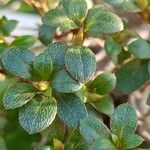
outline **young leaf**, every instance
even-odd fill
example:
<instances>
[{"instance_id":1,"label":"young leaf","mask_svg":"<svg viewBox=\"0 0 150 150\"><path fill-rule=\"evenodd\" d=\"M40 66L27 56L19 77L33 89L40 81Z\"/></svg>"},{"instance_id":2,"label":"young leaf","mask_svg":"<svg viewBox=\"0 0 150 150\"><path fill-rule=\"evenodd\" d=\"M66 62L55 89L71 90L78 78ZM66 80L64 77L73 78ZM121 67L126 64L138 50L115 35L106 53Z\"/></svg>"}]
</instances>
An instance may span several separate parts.
<instances>
[{"instance_id":1,"label":"young leaf","mask_svg":"<svg viewBox=\"0 0 150 150\"><path fill-rule=\"evenodd\" d=\"M48 25L42 24L44 25L40 26L39 31L39 36L40 40L43 44L47 46L47 45L51 43L54 37L55 33L56 27L55 27Z\"/></svg>"},{"instance_id":2,"label":"young leaf","mask_svg":"<svg viewBox=\"0 0 150 150\"><path fill-rule=\"evenodd\" d=\"M43 23L47 25L49 25L55 27L60 27L60 29L64 31L78 28L78 27L67 15L63 7L62 6L58 6L56 9L50 10L45 14L44 15L42 19Z\"/></svg>"},{"instance_id":3,"label":"young leaf","mask_svg":"<svg viewBox=\"0 0 150 150\"><path fill-rule=\"evenodd\" d=\"M95 72L96 68L96 60L95 56L90 49L82 46L72 46L67 52L65 59L65 61L66 67L70 74L77 80L82 82L86 82L92 78Z\"/></svg>"},{"instance_id":4,"label":"young leaf","mask_svg":"<svg viewBox=\"0 0 150 150\"><path fill-rule=\"evenodd\" d=\"M114 7L116 7L118 9L130 12L137 12L141 11L137 4L137 1L135 0L120 0L122 1L118 0L103 0Z\"/></svg>"},{"instance_id":5,"label":"young leaf","mask_svg":"<svg viewBox=\"0 0 150 150\"><path fill-rule=\"evenodd\" d=\"M64 67L65 63L65 56L68 49L68 46L66 44L62 43L54 42L56 43L51 43L45 50L45 56L46 54L48 58L49 56L52 60L53 66L55 70L62 69L60 68Z\"/></svg>"},{"instance_id":6,"label":"young leaf","mask_svg":"<svg viewBox=\"0 0 150 150\"><path fill-rule=\"evenodd\" d=\"M104 45L106 53L108 54L106 55L112 56L116 56L121 53L122 49L122 47L113 39L114 38L110 36L110 38L109 36L105 42L105 45Z\"/></svg>"},{"instance_id":7,"label":"young leaf","mask_svg":"<svg viewBox=\"0 0 150 150\"><path fill-rule=\"evenodd\" d=\"M134 109L128 104L123 104L119 106L115 109L115 110L114 114L110 117L110 125L112 133L116 135L121 139L123 137L125 137L132 133L134 133L137 126L137 121L138 121L136 113Z\"/></svg>"},{"instance_id":8,"label":"young leaf","mask_svg":"<svg viewBox=\"0 0 150 150\"><path fill-rule=\"evenodd\" d=\"M93 7L95 8L90 9L85 20L85 24L84 31L88 36L96 37L100 37L102 33L111 33L118 32L122 30L123 30L123 23L119 17L109 11L108 9L101 5L97 6Z\"/></svg>"},{"instance_id":9,"label":"young leaf","mask_svg":"<svg viewBox=\"0 0 150 150\"><path fill-rule=\"evenodd\" d=\"M35 44L36 40L34 37L35 36L28 35L24 35L26 36L20 36L15 39L11 44L13 46L19 47L30 48L31 47Z\"/></svg>"},{"instance_id":10,"label":"young leaf","mask_svg":"<svg viewBox=\"0 0 150 150\"><path fill-rule=\"evenodd\" d=\"M77 127L79 124L81 119L85 118L87 114L86 108L83 102L82 101L76 94L72 93L73 94L63 94L57 95L57 99L56 97L58 108L58 114L60 117L68 126L73 127Z\"/></svg>"},{"instance_id":11,"label":"young leaf","mask_svg":"<svg viewBox=\"0 0 150 150\"><path fill-rule=\"evenodd\" d=\"M101 120L97 118L90 115L89 116L81 120L80 125L80 132L82 135L86 140L89 144L91 144L98 139L109 138L110 136L110 132L109 130Z\"/></svg>"},{"instance_id":12,"label":"young leaf","mask_svg":"<svg viewBox=\"0 0 150 150\"><path fill-rule=\"evenodd\" d=\"M97 139L93 144L89 146L89 150L117 150L117 149L113 143L107 138L99 138L101 139Z\"/></svg>"},{"instance_id":13,"label":"young leaf","mask_svg":"<svg viewBox=\"0 0 150 150\"><path fill-rule=\"evenodd\" d=\"M83 22L86 16L87 10L87 4L85 0L62 0L62 4L65 9L66 13L70 19L77 23L78 24L79 22L79 24Z\"/></svg>"},{"instance_id":14,"label":"young leaf","mask_svg":"<svg viewBox=\"0 0 150 150\"><path fill-rule=\"evenodd\" d=\"M35 101L36 99L27 104L24 108L20 110L19 115L19 121L21 125L27 132L31 134L39 132L43 130L49 126L55 118L57 111L57 106L56 102L54 98L50 98L44 99L41 100L42 97L41 97L37 100L39 101Z\"/></svg>"},{"instance_id":15,"label":"young leaf","mask_svg":"<svg viewBox=\"0 0 150 150\"><path fill-rule=\"evenodd\" d=\"M34 54L27 49L23 48L13 48L9 50L4 53L2 57L2 63L4 67L6 70L14 75L18 76L25 79L29 79L31 78L30 69L31 71L31 66L30 66L32 62L34 59Z\"/></svg>"},{"instance_id":16,"label":"young leaf","mask_svg":"<svg viewBox=\"0 0 150 150\"><path fill-rule=\"evenodd\" d=\"M128 49L129 47L129 52L135 56L136 57L142 59L150 59L150 43L142 39L139 39L135 41L130 44L129 43Z\"/></svg>"},{"instance_id":17,"label":"young leaf","mask_svg":"<svg viewBox=\"0 0 150 150\"><path fill-rule=\"evenodd\" d=\"M94 92L98 94L103 95L110 93L114 88L116 84L116 76L114 74L110 73L106 72L108 73L103 73L97 76L94 80L91 86L92 89L93 87Z\"/></svg>"},{"instance_id":18,"label":"young leaf","mask_svg":"<svg viewBox=\"0 0 150 150\"><path fill-rule=\"evenodd\" d=\"M27 83L18 83L14 85L7 90L4 95L3 100L4 107L7 109L12 109L20 107L23 105L24 105L31 100L32 100L32 99L35 95L37 91L31 84Z\"/></svg>"},{"instance_id":19,"label":"young leaf","mask_svg":"<svg viewBox=\"0 0 150 150\"><path fill-rule=\"evenodd\" d=\"M50 79L51 75L53 71L53 66L51 57L48 56L48 54L47 56L45 52L42 53L36 57L33 63L33 77L32 77L34 80L45 81L49 79Z\"/></svg>"},{"instance_id":20,"label":"young leaf","mask_svg":"<svg viewBox=\"0 0 150 150\"><path fill-rule=\"evenodd\" d=\"M77 91L82 87L82 84L73 79L70 75L66 70L61 70L56 73L52 82L52 86L55 91L65 93L69 93Z\"/></svg>"},{"instance_id":21,"label":"young leaf","mask_svg":"<svg viewBox=\"0 0 150 150\"><path fill-rule=\"evenodd\" d=\"M118 91L120 91L124 93L128 93L132 92L137 89L141 86L148 80L149 80L148 67L147 61L142 62L142 61L134 59L123 65L116 71L117 83L116 87Z\"/></svg>"},{"instance_id":22,"label":"young leaf","mask_svg":"<svg viewBox=\"0 0 150 150\"><path fill-rule=\"evenodd\" d=\"M125 137L124 137L122 141L123 141L123 148L126 149L130 149L138 147L140 144L141 146L141 143L145 140L143 138L136 134L131 134L129 135Z\"/></svg>"},{"instance_id":23,"label":"young leaf","mask_svg":"<svg viewBox=\"0 0 150 150\"><path fill-rule=\"evenodd\" d=\"M103 113L109 115L107 116L111 116L114 112L114 106L112 98L110 96L106 96L102 98L99 100L100 101L94 103L95 107L96 105L97 110Z\"/></svg>"}]
</instances>

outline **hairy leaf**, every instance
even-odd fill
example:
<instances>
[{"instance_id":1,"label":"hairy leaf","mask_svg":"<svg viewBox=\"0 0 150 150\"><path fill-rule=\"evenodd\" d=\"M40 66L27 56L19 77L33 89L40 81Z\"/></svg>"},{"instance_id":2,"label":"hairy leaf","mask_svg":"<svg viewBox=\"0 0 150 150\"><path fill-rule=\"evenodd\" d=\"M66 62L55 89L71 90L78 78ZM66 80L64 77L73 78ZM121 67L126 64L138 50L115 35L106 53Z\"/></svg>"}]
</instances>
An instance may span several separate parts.
<instances>
[{"instance_id":1,"label":"hairy leaf","mask_svg":"<svg viewBox=\"0 0 150 150\"><path fill-rule=\"evenodd\" d=\"M62 43L54 42L56 43L52 43L49 45L48 46L45 50L45 54L52 59L53 66L55 70L60 69L63 67L64 67L65 63L65 56L68 49L68 46L66 44Z\"/></svg>"},{"instance_id":2,"label":"hairy leaf","mask_svg":"<svg viewBox=\"0 0 150 150\"><path fill-rule=\"evenodd\" d=\"M89 144L91 144L96 141L96 140L101 138L101 139L105 138L109 138L110 136L110 132L109 130L101 120L97 118L90 115L89 116L81 120L80 125L80 131L82 135L86 140Z\"/></svg>"},{"instance_id":3,"label":"hairy leaf","mask_svg":"<svg viewBox=\"0 0 150 150\"><path fill-rule=\"evenodd\" d=\"M96 68L96 61L95 56L90 49L82 46L72 46L67 52L65 59L66 67L67 69L73 77L77 80L82 82L86 82L92 78L95 72Z\"/></svg>"},{"instance_id":4,"label":"hairy leaf","mask_svg":"<svg viewBox=\"0 0 150 150\"><path fill-rule=\"evenodd\" d=\"M57 98L56 98L58 106L58 114L60 117L68 126L73 127L77 127L79 124L81 119L85 118L87 114L86 108L83 102L82 101L76 94L72 93L73 94L61 94L57 95Z\"/></svg>"},{"instance_id":5,"label":"hairy leaf","mask_svg":"<svg viewBox=\"0 0 150 150\"><path fill-rule=\"evenodd\" d=\"M33 63L33 77L32 77L34 80L45 81L49 79L50 79L51 75L53 71L53 69L52 58L48 56L44 51L43 53L42 53L36 57Z\"/></svg>"},{"instance_id":6,"label":"hairy leaf","mask_svg":"<svg viewBox=\"0 0 150 150\"><path fill-rule=\"evenodd\" d=\"M63 7L62 6L58 6L56 9L50 10L45 14L44 15L42 19L43 23L47 25L49 25L55 27L60 27L60 29L64 31L72 29L75 29L79 27L67 16L67 15Z\"/></svg>"},{"instance_id":7,"label":"hairy leaf","mask_svg":"<svg viewBox=\"0 0 150 150\"><path fill-rule=\"evenodd\" d=\"M42 43L47 46L47 45L51 43L54 37L55 33L56 27L55 27L48 25L42 24L44 25L40 26L39 31L39 37Z\"/></svg>"},{"instance_id":8,"label":"hairy leaf","mask_svg":"<svg viewBox=\"0 0 150 150\"><path fill-rule=\"evenodd\" d=\"M82 84L73 79L68 72L64 70L61 70L56 73L52 82L52 86L55 91L65 93L69 93L77 91L82 87Z\"/></svg>"},{"instance_id":9,"label":"hairy leaf","mask_svg":"<svg viewBox=\"0 0 150 150\"><path fill-rule=\"evenodd\" d=\"M43 130L49 126L55 118L57 111L57 106L56 102L54 98L52 98L42 99L40 102L41 97L37 99L39 100L37 101L34 100L27 104L24 108L20 110L19 115L19 121L21 125L27 132L31 134L39 132Z\"/></svg>"},{"instance_id":10,"label":"hairy leaf","mask_svg":"<svg viewBox=\"0 0 150 150\"><path fill-rule=\"evenodd\" d=\"M109 115L107 116L111 116L114 112L114 106L112 98L110 96L106 96L102 98L99 100L100 101L94 103L98 111L102 112L103 113Z\"/></svg>"},{"instance_id":11,"label":"hairy leaf","mask_svg":"<svg viewBox=\"0 0 150 150\"><path fill-rule=\"evenodd\" d=\"M4 67L6 70L14 75L18 76L22 78L29 79L31 78L30 69L31 71L31 66L30 66L32 62L34 59L34 54L27 49L23 48L13 48L9 50L4 53L2 57L2 63Z\"/></svg>"},{"instance_id":12,"label":"hairy leaf","mask_svg":"<svg viewBox=\"0 0 150 150\"><path fill-rule=\"evenodd\" d=\"M128 135L128 136L123 138L123 145L124 149L130 149L138 147L140 144L141 146L141 143L145 140L143 138L136 134L132 134Z\"/></svg>"},{"instance_id":13,"label":"hairy leaf","mask_svg":"<svg viewBox=\"0 0 150 150\"><path fill-rule=\"evenodd\" d=\"M32 100L32 99L35 95L37 91L31 84L27 83L18 83L14 85L9 88L5 93L3 99L3 103L5 108L8 109L12 109L20 107L23 105L24 105L31 100Z\"/></svg>"},{"instance_id":14,"label":"hairy leaf","mask_svg":"<svg viewBox=\"0 0 150 150\"><path fill-rule=\"evenodd\" d=\"M100 138L96 140L89 148L89 150L117 150L117 149L113 143L107 138Z\"/></svg>"},{"instance_id":15,"label":"hairy leaf","mask_svg":"<svg viewBox=\"0 0 150 150\"><path fill-rule=\"evenodd\" d=\"M78 24L79 22L79 24L83 22L86 16L87 10L87 4L85 0L62 0L62 4L65 9L66 13L70 19L77 23Z\"/></svg>"},{"instance_id":16,"label":"hairy leaf","mask_svg":"<svg viewBox=\"0 0 150 150\"><path fill-rule=\"evenodd\" d=\"M119 106L115 109L115 110L114 114L110 117L110 125L112 133L116 135L121 139L123 137L125 137L130 134L135 132L135 130L137 126L137 121L138 121L136 113L134 109L128 104L123 104Z\"/></svg>"},{"instance_id":17,"label":"hairy leaf","mask_svg":"<svg viewBox=\"0 0 150 150\"><path fill-rule=\"evenodd\" d=\"M93 7L95 8L90 9L85 20L85 24L84 31L88 36L96 37L100 37L102 33L111 33L118 32L122 30L123 30L123 24L120 18L108 10L108 9L101 5L97 6Z\"/></svg>"}]
</instances>

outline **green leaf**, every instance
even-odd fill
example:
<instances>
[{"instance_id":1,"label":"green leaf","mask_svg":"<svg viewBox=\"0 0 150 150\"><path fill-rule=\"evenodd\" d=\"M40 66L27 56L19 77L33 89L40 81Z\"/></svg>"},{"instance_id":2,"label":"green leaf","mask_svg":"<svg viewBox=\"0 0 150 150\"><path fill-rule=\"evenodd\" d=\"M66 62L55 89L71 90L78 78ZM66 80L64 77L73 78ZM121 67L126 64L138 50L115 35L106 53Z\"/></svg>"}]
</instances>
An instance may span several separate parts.
<instances>
[{"instance_id":1,"label":"green leaf","mask_svg":"<svg viewBox=\"0 0 150 150\"><path fill-rule=\"evenodd\" d=\"M102 98L99 100L100 101L94 103L98 111L102 112L103 113L109 115L107 116L111 116L114 112L114 106L112 98L110 96L106 96Z\"/></svg>"},{"instance_id":2,"label":"green leaf","mask_svg":"<svg viewBox=\"0 0 150 150\"><path fill-rule=\"evenodd\" d=\"M82 87L82 84L73 79L66 70L61 70L56 73L52 82L52 86L55 91L65 93L69 93L77 91Z\"/></svg>"},{"instance_id":3,"label":"green leaf","mask_svg":"<svg viewBox=\"0 0 150 150\"><path fill-rule=\"evenodd\" d=\"M62 69L63 66L64 68L65 64L65 56L68 49L68 46L64 43L58 42L54 42L56 43L51 43L45 50L45 54L52 59L53 66L55 70Z\"/></svg>"},{"instance_id":4,"label":"green leaf","mask_svg":"<svg viewBox=\"0 0 150 150\"><path fill-rule=\"evenodd\" d=\"M118 32L122 30L123 30L123 23L119 17L109 11L108 9L101 5L97 6L93 7L95 8L90 9L85 20L85 24L84 31L88 36L96 37L100 37L102 33L111 33Z\"/></svg>"},{"instance_id":5,"label":"green leaf","mask_svg":"<svg viewBox=\"0 0 150 150\"><path fill-rule=\"evenodd\" d=\"M117 83L116 87L118 91L120 91L124 93L128 93L132 92L137 89L141 87L148 79L149 81L149 76L147 67L148 67L147 61L143 61L145 62L138 60L134 59L123 65L116 71Z\"/></svg>"},{"instance_id":6,"label":"green leaf","mask_svg":"<svg viewBox=\"0 0 150 150\"><path fill-rule=\"evenodd\" d=\"M70 74L77 80L82 82L86 82L92 78L95 72L96 68L96 60L95 56L92 51L88 48L81 46L76 46L78 45L70 47L68 51L67 52L65 59L66 67Z\"/></svg>"},{"instance_id":7,"label":"green leaf","mask_svg":"<svg viewBox=\"0 0 150 150\"><path fill-rule=\"evenodd\" d=\"M85 138L88 143L91 144L96 141L96 140L101 138L101 139L105 138L109 138L110 136L110 132L109 130L101 120L97 118L90 115L89 116L81 120L80 125L80 131L81 135Z\"/></svg>"},{"instance_id":8,"label":"green leaf","mask_svg":"<svg viewBox=\"0 0 150 150\"><path fill-rule=\"evenodd\" d=\"M136 113L134 109L128 104L123 104L119 106L115 109L115 110L114 114L110 117L110 125L112 133L118 136L120 140L123 137L127 137L125 136L130 135L135 132L135 130L137 126L137 121L138 121Z\"/></svg>"},{"instance_id":9,"label":"green leaf","mask_svg":"<svg viewBox=\"0 0 150 150\"><path fill-rule=\"evenodd\" d=\"M32 100L32 99L36 94L37 91L31 84L27 83L18 83L14 85L9 88L5 93L3 99L3 103L5 108L8 109L12 109L20 107L23 105L24 105L31 100Z\"/></svg>"},{"instance_id":10,"label":"green leaf","mask_svg":"<svg viewBox=\"0 0 150 150\"><path fill-rule=\"evenodd\" d=\"M14 75L18 76L25 79L29 79L31 78L31 74L30 73L31 67L30 65L34 59L34 54L27 49L23 48L13 48L9 50L4 53L2 57L2 63L4 67L6 70Z\"/></svg>"},{"instance_id":11,"label":"green leaf","mask_svg":"<svg viewBox=\"0 0 150 150\"><path fill-rule=\"evenodd\" d=\"M118 0L103 0L114 7L116 7L116 8L124 11L133 12L137 12L141 11L137 4L137 0L120 0L122 1Z\"/></svg>"},{"instance_id":12,"label":"green leaf","mask_svg":"<svg viewBox=\"0 0 150 150\"><path fill-rule=\"evenodd\" d=\"M79 124L81 119L85 118L87 114L86 108L83 102L82 101L76 94L72 93L73 94L61 94L57 95L56 101L57 99L58 113L59 116L68 126L73 127L77 127Z\"/></svg>"},{"instance_id":13,"label":"green leaf","mask_svg":"<svg viewBox=\"0 0 150 150\"><path fill-rule=\"evenodd\" d=\"M123 148L126 149L130 149L138 147L140 144L141 146L141 143L145 140L143 138L136 134L132 134L128 135L128 136L123 138Z\"/></svg>"},{"instance_id":14,"label":"green leaf","mask_svg":"<svg viewBox=\"0 0 150 150\"><path fill-rule=\"evenodd\" d=\"M48 78L49 80L53 71L53 69L52 58L48 56L44 51L43 53L42 53L36 57L33 63L33 74L32 76L33 80L44 81L48 80Z\"/></svg>"},{"instance_id":15,"label":"green leaf","mask_svg":"<svg viewBox=\"0 0 150 150\"><path fill-rule=\"evenodd\" d=\"M105 43L104 47L107 54L107 55L112 56L116 56L122 52L122 48L119 44L119 43L116 42L113 38L114 37L109 36L105 42Z\"/></svg>"},{"instance_id":16,"label":"green leaf","mask_svg":"<svg viewBox=\"0 0 150 150\"><path fill-rule=\"evenodd\" d=\"M36 40L34 36L29 35L26 35L17 37L16 38L11 44L13 46L26 48L30 48L31 47L35 44Z\"/></svg>"},{"instance_id":17,"label":"green leaf","mask_svg":"<svg viewBox=\"0 0 150 150\"><path fill-rule=\"evenodd\" d=\"M42 99L42 97L38 97L37 99L38 101L33 100L29 103L22 109L20 110L19 115L19 121L21 125L27 132L31 134L39 132L43 130L49 126L55 118L57 111L57 105L55 99L53 98Z\"/></svg>"},{"instance_id":18,"label":"green leaf","mask_svg":"<svg viewBox=\"0 0 150 150\"><path fill-rule=\"evenodd\" d=\"M105 73L103 73L97 76L94 80L91 86L92 89L93 87L94 92L98 94L103 95L110 93L115 87L116 83L116 76L114 74L107 72Z\"/></svg>"},{"instance_id":19,"label":"green leaf","mask_svg":"<svg viewBox=\"0 0 150 150\"><path fill-rule=\"evenodd\" d=\"M82 23L84 20L86 16L87 12L87 4L85 0L62 0L62 4L65 9L66 13L70 19L77 23L78 24Z\"/></svg>"},{"instance_id":20,"label":"green leaf","mask_svg":"<svg viewBox=\"0 0 150 150\"><path fill-rule=\"evenodd\" d=\"M96 140L89 148L89 150L117 150L117 149L113 143L107 138L100 138Z\"/></svg>"},{"instance_id":21,"label":"green leaf","mask_svg":"<svg viewBox=\"0 0 150 150\"><path fill-rule=\"evenodd\" d=\"M42 20L44 24L49 25L55 27L60 27L60 29L64 31L78 28L78 27L67 15L63 7L61 6L59 6L55 9L50 10L43 16Z\"/></svg>"},{"instance_id":22,"label":"green leaf","mask_svg":"<svg viewBox=\"0 0 150 150\"><path fill-rule=\"evenodd\" d=\"M2 19L0 19L0 33L5 36L8 36L16 27L18 22L15 20L8 20L6 17L2 17Z\"/></svg>"},{"instance_id":23,"label":"green leaf","mask_svg":"<svg viewBox=\"0 0 150 150\"><path fill-rule=\"evenodd\" d=\"M150 43L142 39L139 39L135 41L130 44L129 43L128 49L129 47L129 52L135 56L136 57L142 59L150 59Z\"/></svg>"},{"instance_id":24,"label":"green leaf","mask_svg":"<svg viewBox=\"0 0 150 150\"><path fill-rule=\"evenodd\" d=\"M54 37L55 33L56 27L55 27L48 25L42 24L42 26L40 26L39 31L39 38L42 43L47 46L47 45L51 43Z\"/></svg>"}]
</instances>

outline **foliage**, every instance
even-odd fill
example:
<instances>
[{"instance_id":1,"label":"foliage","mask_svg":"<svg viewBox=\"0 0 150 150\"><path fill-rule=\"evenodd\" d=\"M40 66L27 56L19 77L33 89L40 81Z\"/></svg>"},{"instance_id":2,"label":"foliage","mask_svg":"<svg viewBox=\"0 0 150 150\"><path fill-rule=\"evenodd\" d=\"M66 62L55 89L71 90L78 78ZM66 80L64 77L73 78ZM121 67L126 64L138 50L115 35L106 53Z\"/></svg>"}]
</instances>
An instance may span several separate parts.
<instances>
[{"instance_id":1,"label":"foliage","mask_svg":"<svg viewBox=\"0 0 150 150\"><path fill-rule=\"evenodd\" d=\"M138 119L135 110L127 103L121 105L116 108L115 97L112 96L114 92L129 94L138 89L150 78L150 41L142 38L130 32L128 25L122 18L118 16L107 7L106 3L119 10L130 12L138 14L148 23L148 19L144 17L143 13L149 13L150 4L149 0L132 0L128 1L124 0L120 1L116 0L105 0L105 5L97 5L89 9L86 0L61 0L56 8L52 9L47 8L50 1L32 1L34 2L27 1L27 6L23 3L19 11L28 10L35 13L38 12L41 16L43 24L39 28L39 39L46 48L38 55L32 51L36 38L30 35L17 36L17 37L12 36L12 32L16 27L18 22L15 20L10 20L5 17L0 18L0 97L1 101L0 106L2 108L1 112L4 112L3 121L0 120L0 131L0 149L4 150L7 148L10 150L13 142L13 149L18 150L14 144L20 134L21 144L18 149L52 150L50 149L71 150L83 150L87 149L92 150L124 150L133 149L139 147L144 140L136 131ZM96 59L95 55L90 48L85 46L84 41L90 38L99 38L105 41L104 48L106 53L112 60L116 67L113 73L108 72L96 73ZM72 34L72 42L66 42L56 37L59 30L62 35ZM31 142L38 142L40 138L42 143L46 137L46 142L41 144L33 143L31 147ZM12 126L17 129L15 131L9 126L12 120ZM7 41L8 36L13 38L12 42ZM110 124L103 119L105 117L110 120ZM149 106L150 97L147 102ZM20 129L18 121L22 127ZM136 39L131 42L132 38ZM29 6L33 6L32 10ZM27 145L23 148L23 145Z\"/></svg>"}]
</instances>

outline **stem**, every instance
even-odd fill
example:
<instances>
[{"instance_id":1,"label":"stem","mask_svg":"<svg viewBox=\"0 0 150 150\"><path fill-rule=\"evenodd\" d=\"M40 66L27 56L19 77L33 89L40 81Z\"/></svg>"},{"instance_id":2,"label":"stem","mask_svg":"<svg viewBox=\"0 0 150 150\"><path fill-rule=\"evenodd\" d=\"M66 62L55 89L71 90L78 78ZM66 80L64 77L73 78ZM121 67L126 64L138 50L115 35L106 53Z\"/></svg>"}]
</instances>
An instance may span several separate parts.
<instances>
[{"instance_id":1,"label":"stem","mask_svg":"<svg viewBox=\"0 0 150 150\"><path fill-rule=\"evenodd\" d=\"M75 44L79 44L79 45L83 43L84 39L83 28L81 28L75 32L73 42Z\"/></svg>"}]
</instances>

